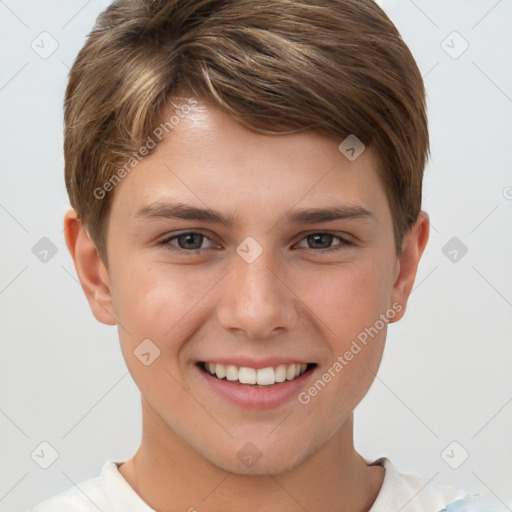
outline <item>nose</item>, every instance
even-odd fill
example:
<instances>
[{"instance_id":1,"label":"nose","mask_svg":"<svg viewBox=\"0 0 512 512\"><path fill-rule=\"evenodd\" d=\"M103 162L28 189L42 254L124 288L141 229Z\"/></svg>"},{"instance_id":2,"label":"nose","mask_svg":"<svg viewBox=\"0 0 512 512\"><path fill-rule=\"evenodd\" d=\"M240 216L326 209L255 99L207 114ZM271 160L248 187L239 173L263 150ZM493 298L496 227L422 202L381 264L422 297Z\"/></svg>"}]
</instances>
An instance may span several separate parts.
<instances>
[{"instance_id":1,"label":"nose","mask_svg":"<svg viewBox=\"0 0 512 512\"><path fill-rule=\"evenodd\" d=\"M297 298L292 291L277 263L270 255L271 251L263 251L257 259L249 263L237 255L234 259L233 267L226 277L225 285L222 291L218 313L218 319L222 327L226 329L254 339L262 339L270 337L294 328L298 318L297 305Z\"/></svg>"}]
</instances>

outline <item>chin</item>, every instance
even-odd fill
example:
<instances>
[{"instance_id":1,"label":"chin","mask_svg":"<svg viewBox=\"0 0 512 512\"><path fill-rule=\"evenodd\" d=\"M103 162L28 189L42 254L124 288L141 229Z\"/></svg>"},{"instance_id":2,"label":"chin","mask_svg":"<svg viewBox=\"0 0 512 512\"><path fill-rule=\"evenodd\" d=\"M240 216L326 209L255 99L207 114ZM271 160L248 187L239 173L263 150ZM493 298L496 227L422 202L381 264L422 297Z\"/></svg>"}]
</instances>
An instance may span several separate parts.
<instances>
[{"instance_id":1,"label":"chin","mask_svg":"<svg viewBox=\"0 0 512 512\"><path fill-rule=\"evenodd\" d=\"M236 448L232 449L226 447L222 452L218 452L206 457L216 466L226 471L236 474L242 475L265 476L269 474L276 475L292 470L304 462L308 457L308 453L302 444L283 446L282 443L269 443L268 439L264 439L258 444L263 447L259 450L257 441L254 443L248 442L239 447L237 442L235 441ZM236 455L233 458L233 449Z\"/></svg>"}]
</instances>

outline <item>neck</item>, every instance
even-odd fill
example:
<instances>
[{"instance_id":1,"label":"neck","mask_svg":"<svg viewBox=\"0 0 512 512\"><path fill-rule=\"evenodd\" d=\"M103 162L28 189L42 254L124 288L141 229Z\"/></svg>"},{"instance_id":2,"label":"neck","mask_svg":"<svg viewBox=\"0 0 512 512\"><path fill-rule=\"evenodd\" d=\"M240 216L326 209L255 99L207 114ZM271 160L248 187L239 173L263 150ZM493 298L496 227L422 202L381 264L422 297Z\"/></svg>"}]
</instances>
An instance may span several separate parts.
<instances>
[{"instance_id":1,"label":"neck","mask_svg":"<svg viewBox=\"0 0 512 512\"><path fill-rule=\"evenodd\" d=\"M306 510L335 510L339 512L365 512L369 511L382 485L385 470L377 466L367 466L363 459L355 450L353 444L353 414L349 416L336 433L325 445L302 464L284 473L273 475L246 475L234 474L217 467L194 450L170 429L143 400L143 436L141 444L134 457L121 465L119 471L138 494L149 506L158 512L190 511L229 512L243 508L245 512L272 510L276 512L302 512Z\"/></svg>"}]
</instances>

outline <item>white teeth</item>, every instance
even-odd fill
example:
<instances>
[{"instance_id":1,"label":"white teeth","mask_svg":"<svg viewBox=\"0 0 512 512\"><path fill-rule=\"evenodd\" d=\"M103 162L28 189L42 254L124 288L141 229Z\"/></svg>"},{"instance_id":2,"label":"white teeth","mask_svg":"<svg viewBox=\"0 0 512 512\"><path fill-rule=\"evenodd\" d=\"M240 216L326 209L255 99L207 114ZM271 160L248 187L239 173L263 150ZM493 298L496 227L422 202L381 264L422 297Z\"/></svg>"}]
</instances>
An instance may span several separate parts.
<instances>
[{"instance_id":1,"label":"white teeth","mask_svg":"<svg viewBox=\"0 0 512 512\"><path fill-rule=\"evenodd\" d=\"M275 371L275 382L279 382L277 383L284 382L286 379L286 365L282 364L277 367Z\"/></svg>"},{"instance_id":2,"label":"white teeth","mask_svg":"<svg viewBox=\"0 0 512 512\"><path fill-rule=\"evenodd\" d=\"M227 365L225 368L226 378L229 381L234 381L238 380L238 368L235 366L231 365Z\"/></svg>"},{"instance_id":3,"label":"white teeth","mask_svg":"<svg viewBox=\"0 0 512 512\"><path fill-rule=\"evenodd\" d=\"M222 378L226 377L226 367L222 365L218 364L216 366L216 372L215 372L218 378L222 379Z\"/></svg>"},{"instance_id":4,"label":"white teeth","mask_svg":"<svg viewBox=\"0 0 512 512\"><path fill-rule=\"evenodd\" d=\"M270 367L259 369L257 371L257 384L260 385L271 385L275 383L276 382L274 369Z\"/></svg>"},{"instance_id":5,"label":"white teeth","mask_svg":"<svg viewBox=\"0 0 512 512\"><path fill-rule=\"evenodd\" d=\"M292 380L298 377L306 371L307 367L305 363L299 364L297 363L288 365L282 364L274 368L269 367L258 369L247 367L237 367L233 365L226 365L211 363L205 363L205 367L206 371L220 379L226 378L229 381L238 381L243 384L256 384L262 386L267 386L283 382L286 380Z\"/></svg>"},{"instance_id":6,"label":"white teeth","mask_svg":"<svg viewBox=\"0 0 512 512\"><path fill-rule=\"evenodd\" d=\"M257 380L257 373L255 369L246 367L241 367L238 371L238 379L241 383L248 384L256 384Z\"/></svg>"},{"instance_id":7,"label":"white teeth","mask_svg":"<svg viewBox=\"0 0 512 512\"><path fill-rule=\"evenodd\" d=\"M286 379L289 380L293 380L295 377L295 365L293 364L288 367L286 373Z\"/></svg>"}]
</instances>

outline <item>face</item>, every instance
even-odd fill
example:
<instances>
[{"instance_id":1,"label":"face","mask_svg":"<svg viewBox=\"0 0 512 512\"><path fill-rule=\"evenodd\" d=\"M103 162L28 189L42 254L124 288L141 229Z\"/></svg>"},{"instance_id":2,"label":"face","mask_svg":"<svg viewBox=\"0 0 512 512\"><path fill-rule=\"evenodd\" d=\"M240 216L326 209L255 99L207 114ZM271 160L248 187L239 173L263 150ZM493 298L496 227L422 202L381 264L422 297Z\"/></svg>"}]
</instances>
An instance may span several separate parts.
<instances>
[{"instance_id":1,"label":"face","mask_svg":"<svg viewBox=\"0 0 512 512\"><path fill-rule=\"evenodd\" d=\"M400 266L394 247L392 219L385 193L377 174L376 161L369 148L351 162L337 149L340 141L312 133L272 136L253 133L213 106L199 103L200 113L183 119L151 155L142 160L116 187L107 230L108 283L124 358L142 394L146 414L151 414L160 431L179 437L204 458L228 471L250 474L278 473L299 465L323 446L341 427L369 389L382 357L387 322L396 320L402 307L393 288Z\"/></svg>"}]
</instances>

